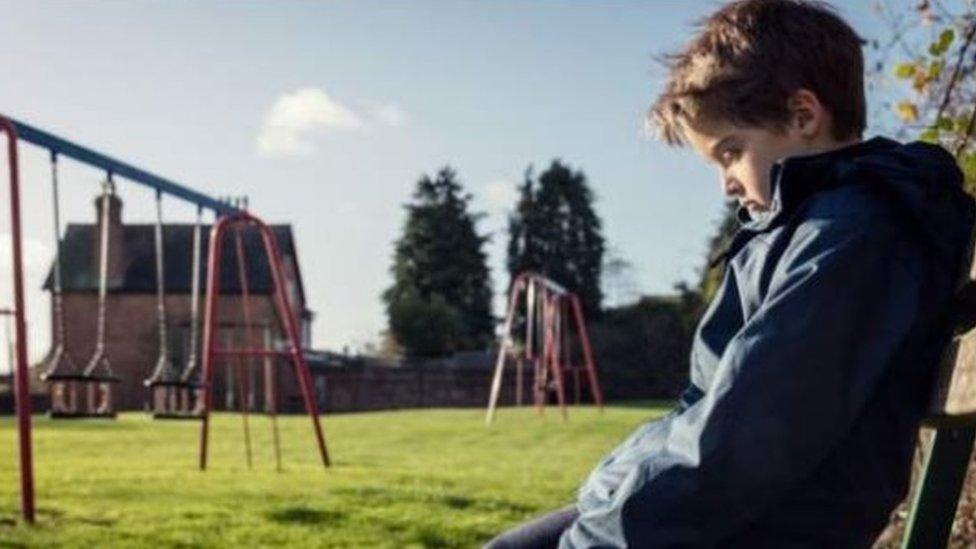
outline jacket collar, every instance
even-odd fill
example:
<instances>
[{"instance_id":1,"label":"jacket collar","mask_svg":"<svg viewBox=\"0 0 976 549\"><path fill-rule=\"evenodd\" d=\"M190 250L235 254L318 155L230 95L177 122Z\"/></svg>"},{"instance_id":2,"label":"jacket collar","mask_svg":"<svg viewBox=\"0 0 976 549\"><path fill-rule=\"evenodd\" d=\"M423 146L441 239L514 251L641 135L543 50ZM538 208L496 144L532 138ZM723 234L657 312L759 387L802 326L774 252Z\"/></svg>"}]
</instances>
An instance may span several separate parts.
<instances>
[{"instance_id":1,"label":"jacket collar","mask_svg":"<svg viewBox=\"0 0 976 549\"><path fill-rule=\"evenodd\" d=\"M843 160L896 146L899 142L879 136L843 147L812 155L786 157L775 162L771 169L770 176L772 194L770 210L753 213L743 206L737 208L736 215L742 229L760 232L770 229L778 219L784 219L809 197L815 193L837 187L848 182L843 174L850 167Z\"/></svg>"},{"instance_id":2,"label":"jacket collar","mask_svg":"<svg viewBox=\"0 0 976 549\"><path fill-rule=\"evenodd\" d=\"M771 192L770 208L765 211L751 212L742 205L735 211L740 227L727 247L709 262L709 268L713 267L725 258L733 256L754 235L772 229L787 218L813 194L853 182L851 178L845 176L846 172L852 168L852 164L846 160L899 145L897 141L879 136L818 154L782 158L773 164L770 172Z\"/></svg>"}]
</instances>

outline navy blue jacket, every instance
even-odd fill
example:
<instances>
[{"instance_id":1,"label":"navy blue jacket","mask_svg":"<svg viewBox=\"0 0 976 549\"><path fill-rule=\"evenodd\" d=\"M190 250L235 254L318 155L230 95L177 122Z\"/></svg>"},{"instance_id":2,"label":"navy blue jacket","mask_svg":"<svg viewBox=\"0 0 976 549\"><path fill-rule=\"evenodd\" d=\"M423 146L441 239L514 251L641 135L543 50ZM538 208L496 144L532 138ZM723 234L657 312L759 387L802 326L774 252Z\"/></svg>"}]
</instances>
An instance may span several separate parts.
<instances>
[{"instance_id":1,"label":"navy blue jacket","mask_svg":"<svg viewBox=\"0 0 976 549\"><path fill-rule=\"evenodd\" d=\"M754 220L744 208L737 213L742 224L727 250L723 282L697 328L690 358L690 384L677 406L660 419L642 425L596 467L579 491L579 519L563 534L559 547L869 547L907 492L913 448L942 350L952 335L945 314L964 265L976 208L961 186L961 174L951 156L939 147L918 142L905 145L879 137L825 153L781 160L772 169L773 208Z\"/></svg>"}]
</instances>

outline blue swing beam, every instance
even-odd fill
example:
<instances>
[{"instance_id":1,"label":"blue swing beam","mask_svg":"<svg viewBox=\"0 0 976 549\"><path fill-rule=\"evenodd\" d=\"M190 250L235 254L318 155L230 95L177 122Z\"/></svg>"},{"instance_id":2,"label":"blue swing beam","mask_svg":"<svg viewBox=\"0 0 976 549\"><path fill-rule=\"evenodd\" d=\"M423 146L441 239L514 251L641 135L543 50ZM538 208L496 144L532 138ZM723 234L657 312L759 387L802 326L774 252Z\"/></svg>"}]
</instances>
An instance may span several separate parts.
<instances>
[{"instance_id":1,"label":"blue swing beam","mask_svg":"<svg viewBox=\"0 0 976 549\"><path fill-rule=\"evenodd\" d=\"M8 116L0 114L0 118L8 120L15 128L19 139L49 150L52 154L71 158L82 163L102 169L112 176L117 176L151 188L156 191L176 197L213 211L219 216L238 214L240 210L228 203L203 194L171 180L159 176L37 128Z\"/></svg>"}]
</instances>

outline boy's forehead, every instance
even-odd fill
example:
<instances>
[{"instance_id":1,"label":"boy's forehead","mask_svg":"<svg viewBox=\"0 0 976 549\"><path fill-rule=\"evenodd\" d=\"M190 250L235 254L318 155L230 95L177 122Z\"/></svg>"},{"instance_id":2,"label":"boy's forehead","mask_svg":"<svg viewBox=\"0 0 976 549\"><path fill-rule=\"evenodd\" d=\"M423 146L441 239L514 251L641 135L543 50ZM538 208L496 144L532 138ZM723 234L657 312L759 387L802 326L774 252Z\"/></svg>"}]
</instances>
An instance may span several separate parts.
<instances>
[{"instance_id":1,"label":"boy's forehead","mask_svg":"<svg viewBox=\"0 0 976 549\"><path fill-rule=\"evenodd\" d=\"M694 122L690 122L682 119L681 124L683 132L689 142L696 151L700 154L707 157L711 155L714 150L723 140L736 134L742 129L730 123L722 121L712 121L698 120Z\"/></svg>"}]
</instances>

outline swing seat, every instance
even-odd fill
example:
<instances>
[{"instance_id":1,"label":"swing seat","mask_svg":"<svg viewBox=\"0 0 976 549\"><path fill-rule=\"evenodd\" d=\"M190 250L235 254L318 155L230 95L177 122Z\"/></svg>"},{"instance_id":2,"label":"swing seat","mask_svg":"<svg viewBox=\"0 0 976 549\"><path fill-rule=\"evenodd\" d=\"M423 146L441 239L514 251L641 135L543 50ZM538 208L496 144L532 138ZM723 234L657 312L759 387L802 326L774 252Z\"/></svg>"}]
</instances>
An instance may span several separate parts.
<instances>
[{"instance_id":1,"label":"swing seat","mask_svg":"<svg viewBox=\"0 0 976 549\"><path fill-rule=\"evenodd\" d=\"M157 387L169 387L189 389L196 389L201 387L200 383L175 379L161 379L159 380L146 381L145 385L150 388Z\"/></svg>"},{"instance_id":2,"label":"swing seat","mask_svg":"<svg viewBox=\"0 0 976 549\"><path fill-rule=\"evenodd\" d=\"M83 374L80 376L82 380L88 380L109 382L116 383L121 380L113 373L108 359L102 355L97 355L91 359L85 369Z\"/></svg>"},{"instance_id":3,"label":"swing seat","mask_svg":"<svg viewBox=\"0 0 976 549\"><path fill-rule=\"evenodd\" d=\"M155 420L170 421L203 421L203 414L190 412L182 413L164 413L153 413L151 417Z\"/></svg>"},{"instance_id":4,"label":"swing seat","mask_svg":"<svg viewBox=\"0 0 976 549\"><path fill-rule=\"evenodd\" d=\"M104 403L93 409L90 403L85 407L68 410L60 410L53 407L48 411L48 417L52 419L115 419L117 415L113 407ZM86 395L90 392L83 390L94 385L96 390L103 384L120 382L119 378L112 375L57 374L53 374L46 377L46 381L53 383L64 382L73 382L81 386L76 388Z\"/></svg>"},{"instance_id":5,"label":"swing seat","mask_svg":"<svg viewBox=\"0 0 976 549\"><path fill-rule=\"evenodd\" d=\"M118 383L122 380L118 377L110 374L89 375L81 374L54 374L46 376L45 381L74 381L84 383Z\"/></svg>"},{"instance_id":6,"label":"swing seat","mask_svg":"<svg viewBox=\"0 0 976 549\"><path fill-rule=\"evenodd\" d=\"M65 376L76 375L77 369L76 364L70 355L64 349L62 345L58 345L54 350L49 358L45 362L44 372L40 376L42 381L57 380L59 376Z\"/></svg>"},{"instance_id":7,"label":"swing seat","mask_svg":"<svg viewBox=\"0 0 976 549\"><path fill-rule=\"evenodd\" d=\"M152 419L157 420L169 421L174 420L198 421L203 420L203 414L201 413L188 412L182 413L175 413L171 412L167 413L161 412L152 413Z\"/></svg>"},{"instance_id":8,"label":"swing seat","mask_svg":"<svg viewBox=\"0 0 976 549\"><path fill-rule=\"evenodd\" d=\"M199 406L195 406L194 410L176 409L172 409L180 407L169 407L164 404L161 409L157 407L157 403L154 399L153 405L150 411L152 419L157 420L201 420L203 417ZM170 388L179 390L196 391L201 387L200 383L174 378L167 379L147 380L146 384L153 393L158 388Z\"/></svg>"},{"instance_id":9,"label":"swing seat","mask_svg":"<svg viewBox=\"0 0 976 549\"><path fill-rule=\"evenodd\" d=\"M148 378L144 380L144 385L148 387L152 387L174 383L179 381L179 374L176 370L175 366L165 353L161 353L152 370L152 375Z\"/></svg>"},{"instance_id":10,"label":"swing seat","mask_svg":"<svg viewBox=\"0 0 976 549\"><path fill-rule=\"evenodd\" d=\"M117 415L115 411L99 412L92 412L82 411L72 412L58 411L50 410L47 415L51 419L116 419Z\"/></svg>"}]
</instances>

